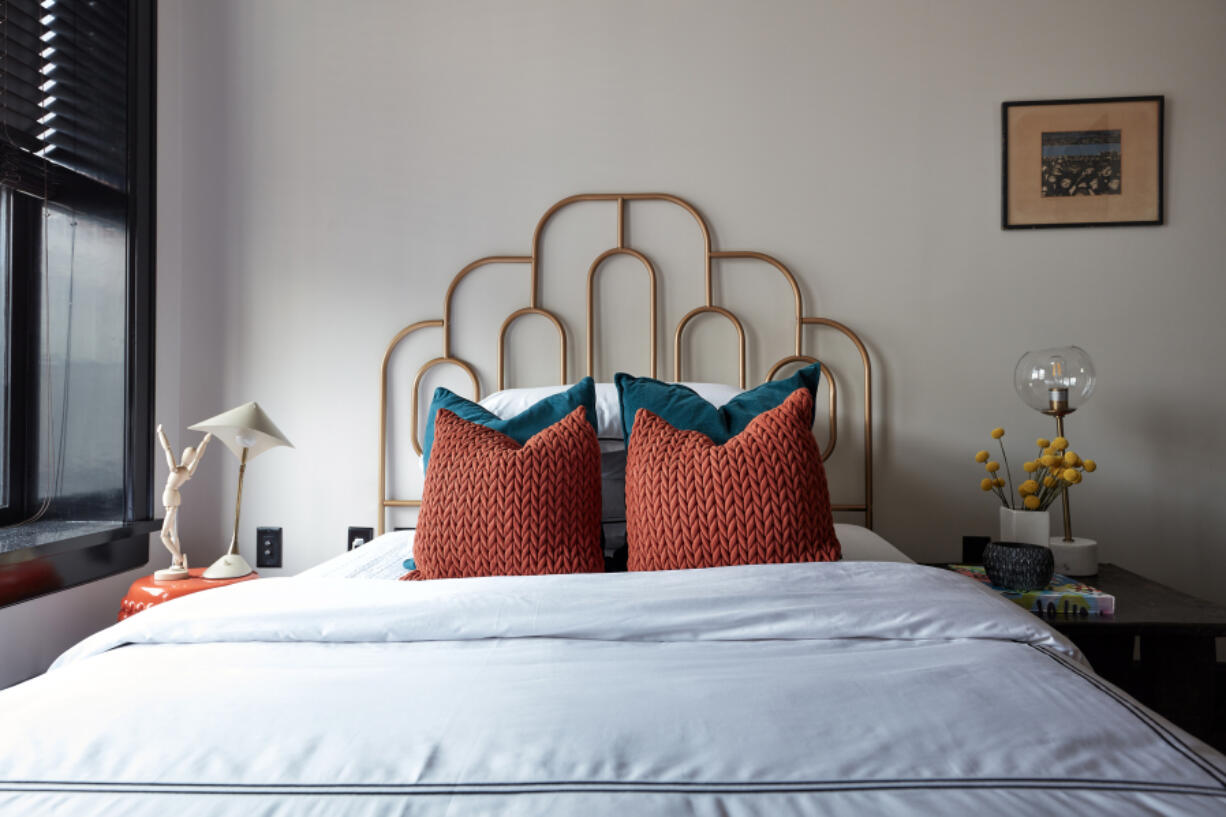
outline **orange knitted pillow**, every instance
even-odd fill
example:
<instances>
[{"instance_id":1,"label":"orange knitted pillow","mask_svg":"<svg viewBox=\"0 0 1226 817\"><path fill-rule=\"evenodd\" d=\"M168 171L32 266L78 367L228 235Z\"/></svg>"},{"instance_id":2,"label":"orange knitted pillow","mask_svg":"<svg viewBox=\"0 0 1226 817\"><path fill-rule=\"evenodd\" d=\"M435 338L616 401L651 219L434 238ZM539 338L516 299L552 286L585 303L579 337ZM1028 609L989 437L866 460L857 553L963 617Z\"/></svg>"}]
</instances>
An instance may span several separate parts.
<instances>
[{"instance_id":1,"label":"orange knitted pillow","mask_svg":"<svg viewBox=\"0 0 1226 817\"><path fill-rule=\"evenodd\" d=\"M604 571L600 534L601 494L600 451L595 431L580 406L564 418L531 437L522 446L508 436L440 409L435 420L435 434L413 549L416 568L401 579L423 579Z\"/></svg>"},{"instance_id":2,"label":"orange knitted pillow","mask_svg":"<svg viewBox=\"0 0 1226 817\"><path fill-rule=\"evenodd\" d=\"M721 446L700 432L678 429L644 408L635 415L627 457L626 484L628 571L709 567L741 564L839 560L842 550L835 534L825 475L818 447L812 433L813 397L805 388L798 389L781 404L755 417L743 431Z\"/></svg>"}]
</instances>

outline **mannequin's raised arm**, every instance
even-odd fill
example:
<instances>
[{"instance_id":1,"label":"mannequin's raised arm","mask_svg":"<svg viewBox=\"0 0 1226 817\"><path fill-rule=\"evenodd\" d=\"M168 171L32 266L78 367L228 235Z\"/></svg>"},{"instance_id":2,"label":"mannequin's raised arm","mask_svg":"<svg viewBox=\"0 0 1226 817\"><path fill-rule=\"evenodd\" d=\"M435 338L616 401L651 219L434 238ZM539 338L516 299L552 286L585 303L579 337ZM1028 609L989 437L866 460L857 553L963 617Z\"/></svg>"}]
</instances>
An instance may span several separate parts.
<instances>
[{"instance_id":1,"label":"mannequin's raised arm","mask_svg":"<svg viewBox=\"0 0 1226 817\"><path fill-rule=\"evenodd\" d=\"M207 432L196 450L193 462L188 467L188 473L189 477L193 475L195 471L202 459L206 448L209 442L213 437L212 432Z\"/></svg>"},{"instance_id":2,"label":"mannequin's raised arm","mask_svg":"<svg viewBox=\"0 0 1226 817\"><path fill-rule=\"evenodd\" d=\"M163 424L158 424L156 431L157 437L165 453L169 469L173 471L178 467L167 436L164 431Z\"/></svg>"}]
</instances>

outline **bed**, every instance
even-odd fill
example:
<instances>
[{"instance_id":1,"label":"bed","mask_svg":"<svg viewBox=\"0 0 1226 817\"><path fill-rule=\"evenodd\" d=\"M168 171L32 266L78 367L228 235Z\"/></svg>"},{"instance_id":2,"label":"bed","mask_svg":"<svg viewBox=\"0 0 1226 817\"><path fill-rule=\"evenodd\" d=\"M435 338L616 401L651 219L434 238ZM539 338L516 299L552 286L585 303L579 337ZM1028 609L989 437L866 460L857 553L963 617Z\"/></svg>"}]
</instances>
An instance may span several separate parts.
<instances>
[{"instance_id":1,"label":"bed","mask_svg":"<svg viewBox=\"0 0 1226 817\"><path fill-rule=\"evenodd\" d=\"M842 323L806 316L795 286L795 343L768 376L812 360L801 347L806 327L831 328L850 343L864 376L841 382L823 354L822 374L830 383L864 384L854 406L865 418L852 481L860 494L833 507L862 515L861 524L836 524L840 561L726 565L701 569L488 576L397 582L419 550L419 530L384 530L393 514L410 512L424 500L392 492L389 462L410 448L389 434L389 360L397 344L421 330L442 332L444 349L422 369L451 366L482 380L449 346L449 317L407 326L384 355L380 414L379 537L297 576L241 583L156 606L88 638L65 653L47 674L0 693L0 814L347 814L696 814L977 814L1027 810L1137 814L1220 814L1226 811L1226 759L1097 677L1073 644L1027 612L955 573L916 564L872 530L871 379L866 346ZM532 314L563 325L538 299L535 263L542 226L562 208L597 201L616 207L618 250L630 254L622 215L629 203L644 198L676 205L699 220L707 265L704 312L739 329L739 387L745 386L745 337L736 314L712 297L710 261L751 254L715 250L698 210L673 196L601 194L559 201L538 226L532 255L494 257L530 268L532 296L508 321ZM840 419L829 384L824 455L830 461ZM411 448L419 452L421 370L412 380ZM564 327L559 379L569 380ZM754 259L786 273L776 259L754 252ZM676 329L678 353L687 318Z\"/></svg>"}]
</instances>

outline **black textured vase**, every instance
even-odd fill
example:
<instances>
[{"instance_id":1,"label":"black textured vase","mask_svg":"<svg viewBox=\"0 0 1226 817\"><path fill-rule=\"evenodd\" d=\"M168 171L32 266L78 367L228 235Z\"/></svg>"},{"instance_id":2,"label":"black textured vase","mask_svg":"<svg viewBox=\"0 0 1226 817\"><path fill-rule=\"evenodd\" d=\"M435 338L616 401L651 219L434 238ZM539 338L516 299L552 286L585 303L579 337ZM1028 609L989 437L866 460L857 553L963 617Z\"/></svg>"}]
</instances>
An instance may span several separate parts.
<instances>
[{"instance_id":1,"label":"black textured vase","mask_svg":"<svg viewBox=\"0 0 1226 817\"><path fill-rule=\"evenodd\" d=\"M1046 546L1013 542L992 542L985 547L983 554L983 564L987 575L992 584L1011 590L1021 591L1045 589L1054 575L1054 559L1051 549Z\"/></svg>"}]
</instances>

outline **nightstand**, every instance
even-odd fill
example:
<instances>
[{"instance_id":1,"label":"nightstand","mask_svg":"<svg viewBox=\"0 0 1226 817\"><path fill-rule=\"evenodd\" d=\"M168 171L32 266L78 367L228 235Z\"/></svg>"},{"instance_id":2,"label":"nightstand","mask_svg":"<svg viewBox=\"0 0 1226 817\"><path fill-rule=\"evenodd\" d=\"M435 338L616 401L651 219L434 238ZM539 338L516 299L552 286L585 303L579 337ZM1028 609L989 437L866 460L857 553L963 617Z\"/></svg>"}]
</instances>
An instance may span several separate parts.
<instances>
[{"instance_id":1,"label":"nightstand","mask_svg":"<svg viewBox=\"0 0 1226 817\"><path fill-rule=\"evenodd\" d=\"M1097 673L1185 730L1226 751L1226 668L1217 664L1215 638L1226 637L1226 608L1175 590L1113 564L1102 563L1097 575L1078 579L1116 597L1116 613L1111 616L1044 615L1043 619L1072 640L1083 652Z\"/></svg>"},{"instance_id":2,"label":"nightstand","mask_svg":"<svg viewBox=\"0 0 1226 817\"><path fill-rule=\"evenodd\" d=\"M189 568L190 578L170 581L156 581L151 574L133 582L121 604L117 619L121 621L129 616L155 605L169 600L205 590L260 578L256 572L241 577L229 579L205 579L201 577L207 568Z\"/></svg>"},{"instance_id":3,"label":"nightstand","mask_svg":"<svg viewBox=\"0 0 1226 817\"><path fill-rule=\"evenodd\" d=\"M1222 690L1223 674L1216 661L1216 637L1226 637L1226 608L1180 592L1110 563L1100 565L1098 574L1083 581L1116 597L1116 613L1112 616L1071 617L1058 615L1044 618L1078 645L1099 674L1187 731L1220 748L1226 748L1226 690Z\"/></svg>"}]
</instances>

